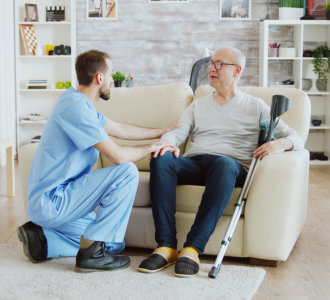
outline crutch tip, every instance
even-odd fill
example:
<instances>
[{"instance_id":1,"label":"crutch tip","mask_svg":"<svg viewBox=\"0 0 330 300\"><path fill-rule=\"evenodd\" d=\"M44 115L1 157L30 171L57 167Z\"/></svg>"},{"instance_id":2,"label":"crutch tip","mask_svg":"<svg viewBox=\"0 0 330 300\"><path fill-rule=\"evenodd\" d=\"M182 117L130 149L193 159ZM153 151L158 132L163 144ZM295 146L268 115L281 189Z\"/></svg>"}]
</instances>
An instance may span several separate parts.
<instances>
[{"instance_id":1,"label":"crutch tip","mask_svg":"<svg viewBox=\"0 0 330 300\"><path fill-rule=\"evenodd\" d=\"M220 264L218 267L214 266L212 267L208 275L209 278L211 278L215 279L217 274L219 273L220 269Z\"/></svg>"}]
</instances>

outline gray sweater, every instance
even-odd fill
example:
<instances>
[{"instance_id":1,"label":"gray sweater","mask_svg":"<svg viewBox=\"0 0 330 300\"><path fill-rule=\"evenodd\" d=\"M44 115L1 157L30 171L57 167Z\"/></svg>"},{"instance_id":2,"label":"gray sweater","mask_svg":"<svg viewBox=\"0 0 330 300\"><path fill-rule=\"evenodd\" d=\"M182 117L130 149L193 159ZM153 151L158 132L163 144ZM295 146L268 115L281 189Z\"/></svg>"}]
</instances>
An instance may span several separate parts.
<instances>
[{"instance_id":1,"label":"gray sweater","mask_svg":"<svg viewBox=\"0 0 330 300\"><path fill-rule=\"evenodd\" d=\"M188 157L203 154L210 154L233 157L244 166L248 168L252 160L253 152L257 147L259 132L259 119L261 111L265 121L269 124L270 114L270 107L262 100L242 92L238 92L231 100L221 107L214 99L212 94L200 99L194 101L184 112L178 123L181 127L174 130L163 135L161 140L172 142L177 146L181 145L190 135L191 140L184 155ZM297 133L281 120L275 130L275 138L286 138L290 139L294 146L295 150L303 149L304 145L303 141Z\"/></svg>"}]
</instances>

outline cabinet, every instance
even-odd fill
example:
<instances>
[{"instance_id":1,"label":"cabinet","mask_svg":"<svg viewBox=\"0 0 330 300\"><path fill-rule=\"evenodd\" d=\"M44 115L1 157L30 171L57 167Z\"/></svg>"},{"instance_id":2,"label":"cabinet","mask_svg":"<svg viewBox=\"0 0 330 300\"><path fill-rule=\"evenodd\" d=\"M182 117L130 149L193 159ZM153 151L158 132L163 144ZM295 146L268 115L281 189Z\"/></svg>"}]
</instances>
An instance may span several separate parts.
<instances>
[{"instance_id":1,"label":"cabinet","mask_svg":"<svg viewBox=\"0 0 330 300\"><path fill-rule=\"evenodd\" d=\"M310 92L312 82L307 72L308 67L312 62L313 57L304 57L302 53L306 50L314 50L317 46L324 45L330 46L330 21L306 20L294 20L290 21L276 20L267 20L260 23L259 67L259 85L265 87L275 85L283 85L283 81L290 80L294 81L293 86L306 92L311 100L311 111L312 119L317 119L322 121L321 126L315 126L311 125L306 147L310 152L322 152L329 160L311 160L310 165L330 165L330 80L326 82L317 79L317 91ZM270 50L269 45L276 43L282 45L276 50Z\"/></svg>"},{"instance_id":2,"label":"cabinet","mask_svg":"<svg viewBox=\"0 0 330 300\"><path fill-rule=\"evenodd\" d=\"M56 82L71 82L72 86L76 86L76 79L74 65L75 61L76 45L75 15L76 15L75 1L67 0L38 0L40 1L15 0L15 52L16 74L16 111L17 145L18 149L23 145L30 142L33 137L41 135L46 121L54 105L59 97L66 89L56 89ZM42 52L37 55L27 55L24 46L24 42L21 36L20 27L32 23L38 43L41 48ZM65 7L65 21L46 21L46 8L50 9L50 5L53 8ZM46 45L63 45L71 47L71 54L63 55L47 55L46 50ZM26 13L25 8L25 3L32 4L36 4L38 15L38 21L30 22L25 22ZM46 88L28 89L29 80L42 80L48 83ZM39 115L43 120L31 121L23 120L29 115Z\"/></svg>"}]
</instances>

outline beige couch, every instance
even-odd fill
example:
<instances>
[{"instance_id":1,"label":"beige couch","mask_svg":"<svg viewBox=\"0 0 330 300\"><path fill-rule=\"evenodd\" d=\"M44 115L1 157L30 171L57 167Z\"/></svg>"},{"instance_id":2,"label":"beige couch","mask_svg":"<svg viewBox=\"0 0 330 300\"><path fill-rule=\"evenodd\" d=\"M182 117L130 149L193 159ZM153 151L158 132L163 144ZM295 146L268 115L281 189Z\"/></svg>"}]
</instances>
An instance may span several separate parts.
<instances>
[{"instance_id":1,"label":"beige couch","mask_svg":"<svg viewBox=\"0 0 330 300\"><path fill-rule=\"evenodd\" d=\"M260 164L250 190L244 213L240 219L231 243L225 255L237 257L247 257L273 261L286 261L302 229L306 217L308 184L309 156L306 150L271 155L264 158ZM202 86L197 89L194 98L190 87L184 83L175 83L165 85L145 87L127 88L113 88L111 94L111 100L107 102L103 101L98 104L97 109L106 116L116 121L127 122L146 127L166 127L175 123L180 117L186 107L196 98L201 97L211 92L212 88L208 86ZM149 159L145 158L136 163L140 171L140 181L125 239L127 246L150 248L156 248L153 219L150 205L149 188ZM267 104L271 104L271 99L274 94L283 94L290 98L292 103L291 109L282 116L283 120L293 128L306 140L308 133L310 118L310 103L306 94L296 89L284 88L240 87L240 89L250 94L264 99ZM177 187L177 212L176 217L179 246L181 248L194 219L204 188L205 187L185 185ZM240 189L235 188L232 198L209 241L204 253L218 255L220 244L234 209L234 204L238 197ZM31 144L21 148L19 154L19 164L21 168L24 198L26 201L26 183L36 146ZM96 168L108 167L112 163L101 155ZM151 141L117 141L126 145L146 143ZM184 151L184 145L180 148Z\"/></svg>"}]
</instances>

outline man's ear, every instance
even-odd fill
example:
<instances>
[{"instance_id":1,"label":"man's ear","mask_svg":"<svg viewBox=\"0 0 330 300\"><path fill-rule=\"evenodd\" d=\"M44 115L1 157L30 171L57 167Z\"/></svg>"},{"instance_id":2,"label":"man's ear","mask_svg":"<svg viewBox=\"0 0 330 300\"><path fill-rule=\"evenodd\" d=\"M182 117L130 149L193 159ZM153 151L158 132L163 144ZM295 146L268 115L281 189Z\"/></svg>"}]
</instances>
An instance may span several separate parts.
<instances>
[{"instance_id":1,"label":"man's ear","mask_svg":"<svg viewBox=\"0 0 330 300\"><path fill-rule=\"evenodd\" d=\"M242 67L240 66L236 66L235 70L235 74L237 78L240 74L242 70Z\"/></svg>"},{"instance_id":2,"label":"man's ear","mask_svg":"<svg viewBox=\"0 0 330 300\"><path fill-rule=\"evenodd\" d=\"M97 84L102 84L104 79L104 77L103 73L98 73L95 75Z\"/></svg>"}]
</instances>

